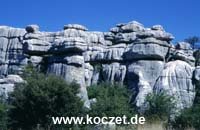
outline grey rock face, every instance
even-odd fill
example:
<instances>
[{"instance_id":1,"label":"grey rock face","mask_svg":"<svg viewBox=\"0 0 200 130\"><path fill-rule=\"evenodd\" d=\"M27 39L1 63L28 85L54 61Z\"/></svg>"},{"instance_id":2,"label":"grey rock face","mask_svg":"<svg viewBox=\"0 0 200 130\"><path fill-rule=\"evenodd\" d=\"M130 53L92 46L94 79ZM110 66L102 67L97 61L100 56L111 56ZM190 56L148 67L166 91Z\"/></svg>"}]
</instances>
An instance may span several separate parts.
<instances>
[{"instance_id":1,"label":"grey rock face","mask_svg":"<svg viewBox=\"0 0 200 130\"><path fill-rule=\"evenodd\" d=\"M192 49L190 44L185 42L178 42L175 47L176 49L173 48L170 50L172 54L171 57L172 60L181 60L185 61L190 64L190 65L195 66L195 59L193 55L194 55L194 51Z\"/></svg>"},{"instance_id":2,"label":"grey rock face","mask_svg":"<svg viewBox=\"0 0 200 130\"><path fill-rule=\"evenodd\" d=\"M102 67L103 67L102 69L102 73L103 79L104 81L115 82L123 83L124 80L126 75L126 66L119 63L114 63L110 64L103 64Z\"/></svg>"},{"instance_id":3,"label":"grey rock face","mask_svg":"<svg viewBox=\"0 0 200 130\"><path fill-rule=\"evenodd\" d=\"M62 55L60 56L55 56L49 57L48 62L49 64L54 63L63 63L69 65L73 65L78 67L82 67L84 63L84 61L83 56L77 55Z\"/></svg>"},{"instance_id":4,"label":"grey rock face","mask_svg":"<svg viewBox=\"0 0 200 130\"><path fill-rule=\"evenodd\" d=\"M29 63L31 63L38 68L45 68L47 74L50 73L63 77L66 81L71 82L76 81L80 86L80 91L79 95L85 102L85 106L89 107L90 102L87 96L86 86L99 83L105 81L122 83L128 83L129 88L132 90L132 100L142 110L145 105L145 99L146 95L155 91L168 90L169 93L177 95L178 104L177 108L183 109L182 108L191 106L195 94L192 82L192 76L195 59L193 56L193 51L187 43L180 42L175 47L169 42L174 38L173 35L165 31L161 25L156 25L150 28L145 28L142 24L135 21L127 23L119 24L109 30L111 32L89 32L87 28L81 25L75 24L69 24L64 26L64 30L56 32L40 32L38 25L28 25L25 29L21 29L4 26L0 26L0 92L11 91L12 90L16 82L9 80L8 75L17 75L21 73L24 67ZM195 76L198 80L198 69L196 69ZM20 81L20 79L15 78Z\"/></svg>"},{"instance_id":5,"label":"grey rock face","mask_svg":"<svg viewBox=\"0 0 200 130\"><path fill-rule=\"evenodd\" d=\"M144 31L144 26L142 24L135 21L131 21L133 22L129 22L129 23L122 26L120 24L121 27L120 28L122 32L133 32Z\"/></svg>"},{"instance_id":6,"label":"grey rock face","mask_svg":"<svg viewBox=\"0 0 200 130\"><path fill-rule=\"evenodd\" d=\"M150 29L155 30L165 31L163 27L161 26L163 25L155 25Z\"/></svg>"},{"instance_id":7,"label":"grey rock face","mask_svg":"<svg viewBox=\"0 0 200 130\"><path fill-rule=\"evenodd\" d=\"M190 50L192 50L192 48L190 44L186 42L178 42L176 45L176 49Z\"/></svg>"},{"instance_id":8,"label":"grey rock face","mask_svg":"<svg viewBox=\"0 0 200 130\"><path fill-rule=\"evenodd\" d=\"M85 78L86 86L90 86L92 81L93 72L94 70L93 66L88 63L85 63L84 67L85 69Z\"/></svg>"},{"instance_id":9,"label":"grey rock face","mask_svg":"<svg viewBox=\"0 0 200 130\"><path fill-rule=\"evenodd\" d=\"M91 50L86 52L83 54L85 58L85 61L112 61L122 61L123 59L123 55L126 49L126 45L124 44L117 44L119 45L115 45L107 47L97 47L91 48Z\"/></svg>"},{"instance_id":10,"label":"grey rock face","mask_svg":"<svg viewBox=\"0 0 200 130\"><path fill-rule=\"evenodd\" d=\"M162 70L163 70L164 66L164 62L162 61L153 61L143 60L139 60L141 61L137 61L132 63L128 65L128 72L127 72L128 74L129 82L134 82L136 83L138 79L140 71L143 75L143 79L147 81L153 89L153 85L154 86L157 79L160 75ZM134 87L133 85L132 87Z\"/></svg>"},{"instance_id":11,"label":"grey rock face","mask_svg":"<svg viewBox=\"0 0 200 130\"><path fill-rule=\"evenodd\" d=\"M173 54L172 58L176 60L181 60L185 61L191 65L194 66L195 64L195 58L193 56L193 51L191 50L175 50L174 54Z\"/></svg>"},{"instance_id":12,"label":"grey rock face","mask_svg":"<svg viewBox=\"0 0 200 130\"><path fill-rule=\"evenodd\" d=\"M36 55L48 53L46 52L50 49L51 45L49 42L44 41L36 39L31 39L29 40L24 40L24 44L23 42L24 46L23 45L24 49L24 53L25 52L29 54L34 54L32 55L36 54Z\"/></svg>"},{"instance_id":13,"label":"grey rock face","mask_svg":"<svg viewBox=\"0 0 200 130\"><path fill-rule=\"evenodd\" d=\"M154 60L160 60L164 61L166 55L167 55L169 47L161 45L158 44L153 42L149 41L149 43L147 42L143 42L141 39L140 41L133 43L130 47L129 45L129 50L125 53L124 54L125 59L128 60L141 60L145 59Z\"/></svg>"},{"instance_id":14,"label":"grey rock face","mask_svg":"<svg viewBox=\"0 0 200 130\"><path fill-rule=\"evenodd\" d=\"M147 95L153 92L153 88L156 82L162 71L164 66L164 62L160 61L148 61L142 60L140 61L134 62L129 65L128 68L127 74L128 76L128 84L131 89L133 92L132 100L136 103L136 105L142 109L143 109L146 100L145 99Z\"/></svg>"},{"instance_id":15,"label":"grey rock face","mask_svg":"<svg viewBox=\"0 0 200 130\"><path fill-rule=\"evenodd\" d=\"M115 36L115 42L118 43L129 43L133 42L137 39L136 32L132 32L130 33L117 33Z\"/></svg>"},{"instance_id":16,"label":"grey rock face","mask_svg":"<svg viewBox=\"0 0 200 130\"><path fill-rule=\"evenodd\" d=\"M33 65L37 65L41 63L43 59L43 57L37 56L31 56L28 62L32 63Z\"/></svg>"},{"instance_id":17,"label":"grey rock face","mask_svg":"<svg viewBox=\"0 0 200 130\"><path fill-rule=\"evenodd\" d=\"M163 70L154 88L154 89L156 92L165 91L170 95L174 96L177 101L177 108L186 108L192 106L193 101L195 96L195 87L192 81L193 72L194 68L192 67L187 63L183 61L177 60L175 61L173 61L169 62L165 65Z\"/></svg>"},{"instance_id":18,"label":"grey rock face","mask_svg":"<svg viewBox=\"0 0 200 130\"><path fill-rule=\"evenodd\" d=\"M67 38L66 38L55 40L54 44L52 45L51 52L56 53L63 53L67 51L69 51L74 52L72 51L79 52L83 52L87 50L87 45L84 40L84 39L77 37L69 37Z\"/></svg>"},{"instance_id":19,"label":"grey rock face","mask_svg":"<svg viewBox=\"0 0 200 130\"><path fill-rule=\"evenodd\" d=\"M169 41L173 40L174 38L171 34L163 31L157 30L146 30L143 32L138 33L138 35L137 36L141 38L149 37L153 37L160 40Z\"/></svg>"},{"instance_id":20,"label":"grey rock face","mask_svg":"<svg viewBox=\"0 0 200 130\"><path fill-rule=\"evenodd\" d=\"M8 75L8 76L2 79L0 79L0 96L5 96L3 97L7 98L9 93L13 91L14 87L14 84L19 83L25 82L24 81L20 76L16 75Z\"/></svg>"},{"instance_id":21,"label":"grey rock face","mask_svg":"<svg viewBox=\"0 0 200 130\"><path fill-rule=\"evenodd\" d=\"M4 78L6 76L10 74L19 74L21 71L21 67L22 69L24 65L27 64L27 59L23 52L23 43L22 45L23 35L27 32L23 29L15 28L4 26L0 26L0 64L0 77Z\"/></svg>"},{"instance_id":22,"label":"grey rock face","mask_svg":"<svg viewBox=\"0 0 200 130\"><path fill-rule=\"evenodd\" d=\"M195 80L199 82L200 80L200 66L198 66L195 68L194 75Z\"/></svg>"},{"instance_id":23,"label":"grey rock face","mask_svg":"<svg viewBox=\"0 0 200 130\"><path fill-rule=\"evenodd\" d=\"M24 36L25 32L26 33L25 29L15 28L10 27L6 26L0 26L0 36L3 37L8 38L8 37L12 38L16 38Z\"/></svg>"}]
</instances>

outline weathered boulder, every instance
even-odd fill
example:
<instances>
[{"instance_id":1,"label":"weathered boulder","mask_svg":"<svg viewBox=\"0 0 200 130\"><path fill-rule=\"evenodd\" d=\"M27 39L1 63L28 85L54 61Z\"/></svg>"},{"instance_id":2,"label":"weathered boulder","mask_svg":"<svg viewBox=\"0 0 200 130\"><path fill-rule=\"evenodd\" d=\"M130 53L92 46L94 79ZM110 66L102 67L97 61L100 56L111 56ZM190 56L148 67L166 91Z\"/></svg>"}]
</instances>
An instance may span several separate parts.
<instances>
[{"instance_id":1,"label":"weathered boulder","mask_svg":"<svg viewBox=\"0 0 200 130\"><path fill-rule=\"evenodd\" d=\"M34 64L32 65L37 65L41 63L43 61L43 57L39 56L31 56L29 60L28 61L28 62Z\"/></svg>"},{"instance_id":2,"label":"weathered boulder","mask_svg":"<svg viewBox=\"0 0 200 130\"><path fill-rule=\"evenodd\" d=\"M178 42L176 45L176 49L185 50L192 50L191 44L190 44L186 42Z\"/></svg>"},{"instance_id":3,"label":"weathered boulder","mask_svg":"<svg viewBox=\"0 0 200 130\"><path fill-rule=\"evenodd\" d=\"M174 61L172 61L167 63L164 67L161 74L158 79L154 87L154 90L155 92L166 91L167 93L175 98L177 103L177 108L181 109L190 107L191 106L192 106L195 95L195 86L192 81L193 73L194 68L186 62L178 60Z\"/></svg>"},{"instance_id":4,"label":"weathered boulder","mask_svg":"<svg viewBox=\"0 0 200 130\"><path fill-rule=\"evenodd\" d=\"M87 32L86 32L82 30L72 29L67 29L62 32L65 38L73 37L75 38L79 37L77 38L86 38L87 36Z\"/></svg>"},{"instance_id":5,"label":"weathered boulder","mask_svg":"<svg viewBox=\"0 0 200 130\"><path fill-rule=\"evenodd\" d=\"M174 60L181 60L186 62L193 66L195 66L195 58L193 56L193 51L189 50L174 50L173 55L170 57Z\"/></svg>"},{"instance_id":6,"label":"weathered boulder","mask_svg":"<svg viewBox=\"0 0 200 130\"><path fill-rule=\"evenodd\" d=\"M195 66L195 59L193 55L194 51L192 49L190 44L185 42L178 42L175 47L176 48L172 48L170 49L171 53L171 60L182 60L188 63L193 66Z\"/></svg>"},{"instance_id":7,"label":"weathered boulder","mask_svg":"<svg viewBox=\"0 0 200 130\"><path fill-rule=\"evenodd\" d=\"M140 23L136 21L131 21L133 22L130 22L124 25L118 25L119 28L120 26L121 32L133 32L144 31L144 26Z\"/></svg>"},{"instance_id":8,"label":"weathered boulder","mask_svg":"<svg viewBox=\"0 0 200 130\"><path fill-rule=\"evenodd\" d=\"M162 25L155 25L150 29L155 30L165 31Z\"/></svg>"},{"instance_id":9,"label":"weathered boulder","mask_svg":"<svg viewBox=\"0 0 200 130\"><path fill-rule=\"evenodd\" d=\"M49 42L36 39L30 39L28 40L24 40L23 43L24 41L23 45L24 43L23 48L25 53L32 55L39 55L46 54L49 50L51 47L51 43L49 43Z\"/></svg>"}]
</instances>

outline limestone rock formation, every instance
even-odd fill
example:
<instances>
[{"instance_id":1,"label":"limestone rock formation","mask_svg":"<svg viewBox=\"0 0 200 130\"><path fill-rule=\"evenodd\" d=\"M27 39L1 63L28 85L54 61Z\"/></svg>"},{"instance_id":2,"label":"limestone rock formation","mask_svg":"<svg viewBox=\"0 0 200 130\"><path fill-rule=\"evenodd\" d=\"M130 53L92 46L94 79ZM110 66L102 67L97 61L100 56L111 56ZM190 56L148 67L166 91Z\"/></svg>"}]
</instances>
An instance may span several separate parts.
<instances>
[{"instance_id":1,"label":"limestone rock formation","mask_svg":"<svg viewBox=\"0 0 200 130\"><path fill-rule=\"evenodd\" d=\"M6 78L0 79L0 95L1 95L5 98L9 97L8 96L8 93L13 91L14 85L17 83L23 83L24 81L20 76L16 75L8 75Z\"/></svg>"},{"instance_id":2,"label":"limestone rock formation","mask_svg":"<svg viewBox=\"0 0 200 130\"><path fill-rule=\"evenodd\" d=\"M86 87L92 84L96 84L103 81L115 82L127 84L132 91L132 100L137 106L142 108L144 105L146 95L155 91L156 92L166 90L171 94L175 94L178 101L177 107L181 109L192 105L195 94L195 85L192 81L193 77L193 71L195 67L195 59L193 56L194 51L193 51L188 43L180 42L175 46L170 42L174 39L173 35L165 31L161 25L156 25L150 28L145 28L142 24L135 21L127 23L119 24L112 28L111 28L109 32L92 32L82 25L74 24L70 24L64 25L63 31L53 32L41 32L38 25L29 25L24 29L14 28L0 25L0 93L5 93L5 94L13 89L15 83L22 82L20 75L24 67L29 63L31 63L39 68L43 68L48 73L52 73L64 77L66 81L70 82L75 81L80 85L80 92L79 96L85 101L85 105L89 106L89 99L88 99ZM198 72L194 77L199 80Z\"/></svg>"},{"instance_id":3,"label":"limestone rock formation","mask_svg":"<svg viewBox=\"0 0 200 130\"><path fill-rule=\"evenodd\" d=\"M194 67L191 67L188 63L184 61L177 60L175 61L171 61L165 64L164 68L157 81L155 87L154 85L154 89L156 92L165 91L170 95L174 96L177 101L177 107L180 108L186 108L192 106L195 95L195 87L192 82Z\"/></svg>"}]
</instances>

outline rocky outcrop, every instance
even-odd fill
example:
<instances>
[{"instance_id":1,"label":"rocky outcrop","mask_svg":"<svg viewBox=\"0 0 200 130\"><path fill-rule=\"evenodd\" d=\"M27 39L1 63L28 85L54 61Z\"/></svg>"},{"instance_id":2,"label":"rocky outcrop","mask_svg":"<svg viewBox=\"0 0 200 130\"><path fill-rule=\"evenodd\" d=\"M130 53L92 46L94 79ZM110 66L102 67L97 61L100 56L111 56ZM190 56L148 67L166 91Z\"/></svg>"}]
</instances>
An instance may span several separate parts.
<instances>
[{"instance_id":1,"label":"rocky outcrop","mask_svg":"<svg viewBox=\"0 0 200 130\"><path fill-rule=\"evenodd\" d=\"M194 67L192 67L187 63L183 61L177 60L176 61L172 61L165 64L164 68L157 81L155 87L154 85L154 90L157 92L164 91L166 92L170 95L174 96L174 97L177 101L177 107L180 108L186 108L192 106L195 95L195 87L193 84L192 79L193 75Z\"/></svg>"},{"instance_id":2,"label":"rocky outcrop","mask_svg":"<svg viewBox=\"0 0 200 130\"><path fill-rule=\"evenodd\" d=\"M133 99L131 100L135 101L136 105L136 106L140 107L145 105L145 99L147 95L153 92L153 88L164 67L164 62L162 61L141 60L140 60L132 63L128 65L128 69L127 73L128 83L129 87L132 89L133 93Z\"/></svg>"},{"instance_id":3,"label":"rocky outcrop","mask_svg":"<svg viewBox=\"0 0 200 130\"><path fill-rule=\"evenodd\" d=\"M89 106L89 101L87 94L86 87L103 81L116 82L123 84L127 84L132 91L132 100L137 106L142 108L144 106L145 98L149 93L167 90L171 96L175 94L178 101L177 107L182 109L183 108L191 106L195 95L195 86L192 81L193 76L192 74L195 67L195 59L193 56L193 51L188 43L180 42L175 46L169 42L174 38L172 34L166 32L161 25L156 25L150 28L145 28L143 24L133 21L132 22L116 25L116 27L111 28L109 32L91 32L84 26L76 24L72 24L64 25L63 31L53 32L41 32L38 25L28 25L25 29L21 29L4 26L0 27L0 93L6 93L13 90L14 84L21 80L19 76L25 66L29 63L31 63L39 68L43 68L48 73L52 73L64 77L66 81L70 82L75 81L80 85L80 92L79 96L84 100L87 106ZM9 80L11 75L16 75L18 80Z\"/></svg>"},{"instance_id":4,"label":"rocky outcrop","mask_svg":"<svg viewBox=\"0 0 200 130\"><path fill-rule=\"evenodd\" d=\"M0 79L0 95L4 97L5 98L9 97L8 96L8 93L12 92L15 84L18 83L23 83L24 81L20 76L16 75L8 75L6 78Z\"/></svg>"}]
</instances>

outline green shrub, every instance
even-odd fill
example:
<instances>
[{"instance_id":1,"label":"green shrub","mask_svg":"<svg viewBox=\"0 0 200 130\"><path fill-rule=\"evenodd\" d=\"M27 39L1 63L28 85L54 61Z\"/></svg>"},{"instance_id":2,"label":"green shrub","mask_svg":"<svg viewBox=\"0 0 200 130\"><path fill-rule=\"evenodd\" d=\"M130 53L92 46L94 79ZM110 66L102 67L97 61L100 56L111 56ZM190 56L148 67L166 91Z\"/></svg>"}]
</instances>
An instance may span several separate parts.
<instances>
[{"instance_id":1,"label":"green shrub","mask_svg":"<svg viewBox=\"0 0 200 130\"><path fill-rule=\"evenodd\" d=\"M199 130L200 126L200 105L194 105L193 107L183 110L182 110L181 114L177 117L176 117L175 121L172 122L172 126L176 129L178 130L181 129L183 130L189 128L196 128L196 130Z\"/></svg>"},{"instance_id":2,"label":"green shrub","mask_svg":"<svg viewBox=\"0 0 200 130\"><path fill-rule=\"evenodd\" d=\"M0 101L0 130L7 130L8 118L7 109L8 111L8 105L7 105L4 103Z\"/></svg>"},{"instance_id":3,"label":"green shrub","mask_svg":"<svg viewBox=\"0 0 200 130\"><path fill-rule=\"evenodd\" d=\"M88 87L88 95L90 99L92 98L96 98L97 102L93 104L91 104L91 108L90 115L95 116L103 117L104 116L121 116L125 115L128 117L129 117L133 114L132 111L131 107L129 103L130 95L126 87L119 84L102 83L99 85L95 85Z\"/></svg>"},{"instance_id":4,"label":"green shrub","mask_svg":"<svg viewBox=\"0 0 200 130\"><path fill-rule=\"evenodd\" d=\"M144 116L146 117L148 121L166 121L168 118L171 112L175 107L175 105L174 98L168 95L164 92L159 92L161 93L157 93L149 94L146 98L148 105L146 106L148 106L146 111L144 112Z\"/></svg>"},{"instance_id":5,"label":"green shrub","mask_svg":"<svg viewBox=\"0 0 200 130\"><path fill-rule=\"evenodd\" d=\"M39 123L41 128L47 129L51 128L52 129L59 129L72 127L72 126L52 125L51 116L79 116L82 110L83 104L80 99L77 95L79 86L74 83L69 84L65 82L65 80L60 77L58 77L51 75L47 76L43 74L36 71L36 70L29 66L25 71L23 77L27 82L16 85L14 92L11 93L10 98L11 105L14 106L10 110L10 116L11 128L15 129L20 128L23 130L30 130L37 127Z\"/></svg>"},{"instance_id":6,"label":"green shrub","mask_svg":"<svg viewBox=\"0 0 200 130\"><path fill-rule=\"evenodd\" d=\"M182 110L180 115L178 115L172 123L172 126L176 129L178 130L181 129L183 130L189 128L196 128L194 129L199 130L200 126L200 100L199 102L200 97L200 93L199 84L197 84L196 87L196 94L193 106L190 108L189 108Z\"/></svg>"}]
</instances>

